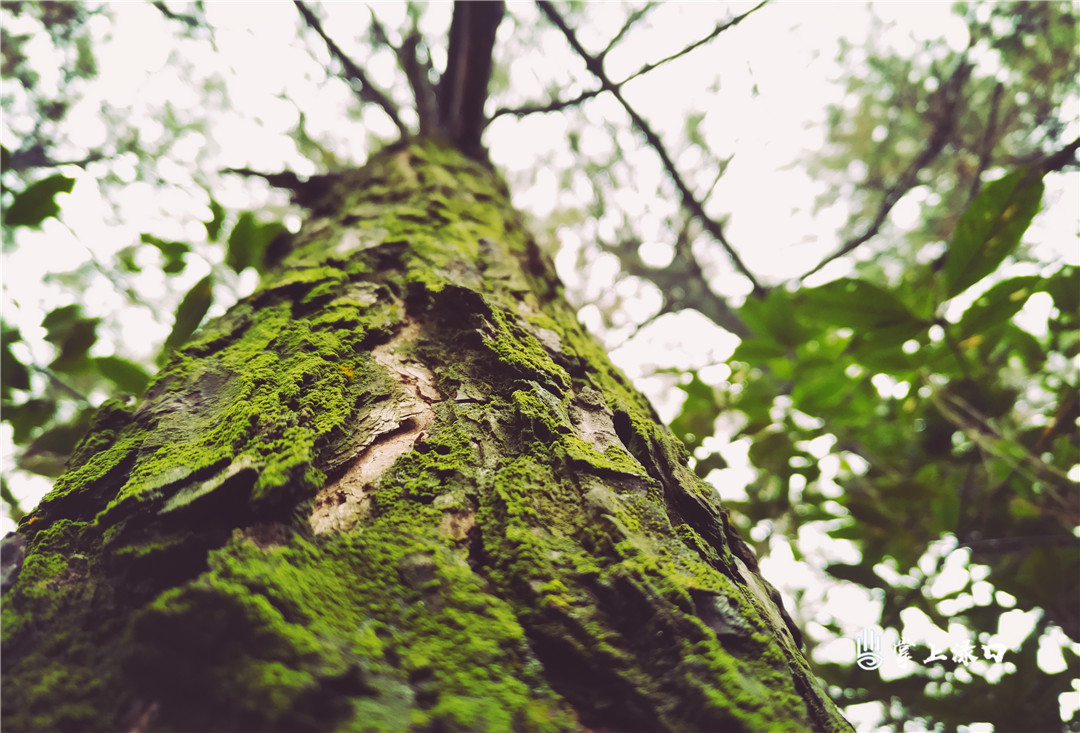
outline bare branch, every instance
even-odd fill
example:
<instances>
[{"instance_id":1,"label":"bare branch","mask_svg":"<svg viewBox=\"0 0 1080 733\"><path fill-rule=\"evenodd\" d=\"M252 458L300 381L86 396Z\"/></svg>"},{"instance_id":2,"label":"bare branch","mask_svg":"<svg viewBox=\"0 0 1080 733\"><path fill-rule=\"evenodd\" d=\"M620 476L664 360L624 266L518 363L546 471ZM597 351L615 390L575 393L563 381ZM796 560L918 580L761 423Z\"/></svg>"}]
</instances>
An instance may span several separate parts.
<instances>
[{"instance_id":1,"label":"bare branch","mask_svg":"<svg viewBox=\"0 0 1080 733\"><path fill-rule=\"evenodd\" d=\"M602 60L588 52L581 44L574 33L548 0L538 0L539 7L548 18L564 35L575 52L585 61L586 67L601 83L601 90L610 92L628 114L633 124L659 156L666 171L680 193L682 203L714 238L719 242L730 258L735 268L751 282L755 297L763 297L767 291L748 270L726 238L721 223L707 216L702 204L689 189L659 137L622 95L620 90L609 78L603 68Z\"/></svg>"},{"instance_id":2,"label":"bare branch","mask_svg":"<svg viewBox=\"0 0 1080 733\"><path fill-rule=\"evenodd\" d=\"M1052 172L1061 170L1069 166L1074 166L1078 165L1076 154L1080 146L1080 138L1077 138L1060 150L1050 154L1038 160L1036 164L1039 170L1044 173Z\"/></svg>"},{"instance_id":3,"label":"bare branch","mask_svg":"<svg viewBox=\"0 0 1080 733\"><path fill-rule=\"evenodd\" d=\"M374 38L380 44L390 48L394 51L399 66L405 74L413 93L421 135L429 134L438 127L438 109L435 89L430 79L431 66L429 61L420 62L418 48L422 41L419 31L414 23L409 33L400 46L395 46L390 40L389 35L375 13L373 8L369 7Z\"/></svg>"},{"instance_id":4,"label":"bare branch","mask_svg":"<svg viewBox=\"0 0 1080 733\"><path fill-rule=\"evenodd\" d=\"M822 269L831 262L849 253L877 235L895 204L916 184L919 173L939 156L951 139L956 125L956 107L960 99L960 92L973 67L962 57L957 68L940 90L937 104L930 104L933 115L934 127L926 146L912 162L894 185L884 192L876 215L871 223L861 234L846 242L836 251L822 260L798 279L803 280Z\"/></svg>"},{"instance_id":5,"label":"bare branch","mask_svg":"<svg viewBox=\"0 0 1080 733\"><path fill-rule=\"evenodd\" d=\"M658 268L647 265L638 252L639 241L625 240L617 244L600 243L600 248L617 256L624 273L650 281L660 290L664 304L656 315L691 308L697 311L718 325L741 338L749 338L752 332L725 300L710 289L703 271L689 245L691 241L684 226L676 241L676 255L666 267Z\"/></svg>"},{"instance_id":6,"label":"bare branch","mask_svg":"<svg viewBox=\"0 0 1080 733\"><path fill-rule=\"evenodd\" d=\"M1003 83L997 82L992 96L991 107L987 125L982 138L978 167L974 175L968 198L969 204L977 195L981 187L981 174L988 167L993 147L993 142L997 129L1001 98L1004 90Z\"/></svg>"},{"instance_id":7,"label":"bare branch","mask_svg":"<svg viewBox=\"0 0 1080 733\"><path fill-rule=\"evenodd\" d=\"M718 24L709 34L678 51L660 60L644 65L640 69L616 84L617 87L621 87L628 82L649 72L671 61L675 60L708 43L725 31L738 24L750 15L765 6L770 0L763 0L758 5L744 13L724 23Z\"/></svg>"},{"instance_id":8,"label":"bare branch","mask_svg":"<svg viewBox=\"0 0 1080 733\"><path fill-rule=\"evenodd\" d=\"M517 117L522 117L529 114L540 113L558 112L581 104L589 99L594 98L606 90L602 89L595 89L583 92L575 97L567 100L555 100L546 104L525 105L520 107L510 108L500 108L495 111L488 122L504 115L513 115Z\"/></svg>"},{"instance_id":9,"label":"bare branch","mask_svg":"<svg viewBox=\"0 0 1080 733\"><path fill-rule=\"evenodd\" d=\"M306 22L323 40L332 54L339 62L348 76L361 84L357 94L362 101L374 103L379 106L395 125L403 137L408 137L409 131L398 115L397 107L388 96L372 84L363 70L345 54L342 50L326 33L323 29L320 21L302 0L293 0L296 6Z\"/></svg>"},{"instance_id":10,"label":"bare branch","mask_svg":"<svg viewBox=\"0 0 1080 733\"><path fill-rule=\"evenodd\" d=\"M613 50L616 45L629 31L638 22L649 12L656 7L658 3L654 2L647 2L644 6L632 12L627 18L623 25L599 55L599 59L604 59Z\"/></svg>"}]
</instances>

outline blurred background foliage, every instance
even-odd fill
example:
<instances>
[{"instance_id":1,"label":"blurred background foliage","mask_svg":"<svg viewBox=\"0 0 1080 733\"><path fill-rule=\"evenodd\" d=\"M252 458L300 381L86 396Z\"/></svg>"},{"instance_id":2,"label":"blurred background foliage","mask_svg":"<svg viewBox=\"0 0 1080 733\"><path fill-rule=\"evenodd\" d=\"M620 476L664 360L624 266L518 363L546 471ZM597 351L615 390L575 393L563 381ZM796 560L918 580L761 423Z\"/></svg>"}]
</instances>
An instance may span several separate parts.
<instances>
[{"instance_id":1,"label":"blurred background foliage","mask_svg":"<svg viewBox=\"0 0 1080 733\"><path fill-rule=\"evenodd\" d=\"M1067 244L1031 245L1048 208L1075 207L1080 64L1076 5L1068 2L958 3L951 9L967 33L961 44L929 35L904 54L886 42L891 24L870 11L871 32L837 50L842 95L826 108L819 146L790 161L813 180L818 213L841 211L834 244L800 275L741 277L705 220L682 205L671 170L658 162L655 144L578 69L580 59L551 63L561 38L532 6L511 6L497 45L487 141L496 162L512 160L497 141L529 139L536 116L559 115L557 143L536 142L527 164L503 163L516 194L548 187L560 192L549 205L529 208L586 320L616 352L683 312L739 337L726 352L687 367L653 364L641 385L672 414L671 428L692 450L695 471L715 485L803 628L818 672L851 717L874 730L1080 730L1080 646L1080 438L1080 277L1076 262L1075 215ZM361 104L325 49L297 15L269 42L299 46L307 55L303 87L268 83L275 113L252 112L247 87L223 71L242 66L238 42L203 3L151 3L173 44L149 83L126 102L93 86L101 70L97 50L111 38L118 13L110 5L6 2L1 7L4 305L0 377L6 455L1 497L16 522L33 506L12 486L58 475L103 402L141 394L154 369L203 322L255 287L279 233L297 226L299 212L262 177L237 173L252 162L215 142L217 120L235 118L285 139L280 165L303 176L350 166L395 132L378 111ZM663 105L633 85L682 64L695 33L679 37L656 4L603 5L558 5L567 23L619 76L628 102L664 131L663 144L706 216L723 226L731 216L717 196L739 145L717 143L716 111L689 101L674 124L662 125ZM410 125L408 88L394 67L395 49L410 48L418 63L441 66L448 8L408 4L401 13L373 6L366 30L338 39L386 89ZM858 670L851 640L861 627L875 625L905 638L913 661L901 674ZM35 305L14 293L21 257L54 257L61 240L74 267L54 266ZM959 663L954 652L929 662L942 645L917 630L929 627L970 642L975 662ZM94 221L64 206L77 186L91 190L99 209ZM314 119L315 98L339 103L341 121ZM996 662L983 653L1004 637L1011 645ZM858 621L838 610L843 601L869 609ZM644 37L655 68L641 68L640 44ZM540 60L514 62L527 48L544 49ZM702 98L719 92L721 81L705 77ZM747 8L720 12L717 29ZM788 204L763 202L763 213Z\"/></svg>"}]
</instances>

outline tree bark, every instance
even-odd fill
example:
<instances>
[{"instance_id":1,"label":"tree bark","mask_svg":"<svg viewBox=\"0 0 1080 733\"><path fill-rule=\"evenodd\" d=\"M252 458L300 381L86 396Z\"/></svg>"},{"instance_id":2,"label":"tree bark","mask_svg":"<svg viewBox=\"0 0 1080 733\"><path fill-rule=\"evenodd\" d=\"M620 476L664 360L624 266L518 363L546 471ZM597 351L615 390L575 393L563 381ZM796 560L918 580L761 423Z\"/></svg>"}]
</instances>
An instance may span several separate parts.
<instances>
[{"instance_id":1,"label":"tree bark","mask_svg":"<svg viewBox=\"0 0 1080 733\"><path fill-rule=\"evenodd\" d=\"M850 730L810 671L771 588L728 523L714 492L686 468L686 451L577 321L550 266L512 209L502 182L484 167L431 141L387 148L362 169L332 179L286 257L260 290L205 327L171 360L137 404L108 403L52 492L3 544L3 727L12 731L598 730L703 731Z\"/></svg>"}]
</instances>

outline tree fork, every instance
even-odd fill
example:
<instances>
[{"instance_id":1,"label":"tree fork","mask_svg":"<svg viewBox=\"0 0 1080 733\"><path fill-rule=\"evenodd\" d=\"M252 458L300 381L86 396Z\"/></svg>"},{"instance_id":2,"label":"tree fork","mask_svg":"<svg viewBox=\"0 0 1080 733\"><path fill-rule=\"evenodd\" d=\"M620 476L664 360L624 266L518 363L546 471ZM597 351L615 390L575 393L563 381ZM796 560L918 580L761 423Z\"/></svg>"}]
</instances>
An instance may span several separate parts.
<instances>
[{"instance_id":1,"label":"tree fork","mask_svg":"<svg viewBox=\"0 0 1080 733\"><path fill-rule=\"evenodd\" d=\"M478 730L850 731L816 681L752 556L733 532L713 491L686 467L686 451L577 321L556 276L509 203L504 185L484 166L433 142L389 147L361 169L334 178L280 265L265 276L262 288L201 329L170 361L137 404L108 403L50 494L3 542L3 726L11 730Z\"/></svg>"}]
</instances>

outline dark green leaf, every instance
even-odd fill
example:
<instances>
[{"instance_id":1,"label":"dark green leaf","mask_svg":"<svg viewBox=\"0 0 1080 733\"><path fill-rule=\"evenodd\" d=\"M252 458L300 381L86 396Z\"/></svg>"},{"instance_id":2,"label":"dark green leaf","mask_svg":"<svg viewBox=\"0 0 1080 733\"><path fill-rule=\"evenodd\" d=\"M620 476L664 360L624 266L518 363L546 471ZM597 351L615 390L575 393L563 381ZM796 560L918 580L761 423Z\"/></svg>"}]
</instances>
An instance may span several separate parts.
<instances>
[{"instance_id":1,"label":"dark green leaf","mask_svg":"<svg viewBox=\"0 0 1080 733\"><path fill-rule=\"evenodd\" d=\"M185 343L201 322L212 302L213 279L212 275L208 275L197 283L183 298L177 309L173 328L165 343L162 356L166 356L169 351L180 346Z\"/></svg>"},{"instance_id":2,"label":"dark green leaf","mask_svg":"<svg viewBox=\"0 0 1080 733\"><path fill-rule=\"evenodd\" d=\"M986 185L958 222L949 245L942 274L947 298L953 297L995 270L1017 246L1039 208L1043 191L1043 181L1030 170L1018 170Z\"/></svg>"},{"instance_id":3,"label":"dark green leaf","mask_svg":"<svg viewBox=\"0 0 1080 733\"><path fill-rule=\"evenodd\" d=\"M175 274L181 272L186 265L183 255L190 251L190 246L183 242L163 240L144 232L140 237L141 242L154 246L161 252L164 258L163 271L168 274Z\"/></svg>"},{"instance_id":4,"label":"dark green leaf","mask_svg":"<svg viewBox=\"0 0 1080 733\"><path fill-rule=\"evenodd\" d=\"M830 575L838 579L848 581L869 588L881 587L885 585L881 578L875 574L872 568L862 565L850 565L837 563L825 566L825 571Z\"/></svg>"},{"instance_id":5,"label":"dark green leaf","mask_svg":"<svg viewBox=\"0 0 1080 733\"><path fill-rule=\"evenodd\" d=\"M276 222L264 224L258 222L252 212L244 212L230 234L227 245L226 264L238 273L250 266L261 270L264 263L264 256L269 242L284 228L282 224Z\"/></svg>"},{"instance_id":6,"label":"dark green leaf","mask_svg":"<svg viewBox=\"0 0 1080 733\"><path fill-rule=\"evenodd\" d=\"M210 203L210 208L212 216L211 220L205 223L208 237L210 241L218 241L225 216L225 210L215 199L211 198Z\"/></svg>"},{"instance_id":7,"label":"dark green leaf","mask_svg":"<svg viewBox=\"0 0 1080 733\"><path fill-rule=\"evenodd\" d=\"M60 475L66 467L67 460L77 443L85 434L90 424L94 408L88 408L79 413L73 421L50 428L33 441L17 462L18 468L42 475L52 477Z\"/></svg>"},{"instance_id":8,"label":"dark green leaf","mask_svg":"<svg viewBox=\"0 0 1080 733\"><path fill-rule=\"evenodd\" d=\"M1046 279L1044 289L1052 296L1056 308L1064 314L1069 314L1075 318L1080 316L1080 268L1073 266L1065 266Z\"/></svg>"},{"instance_id":9,"label":"dark green leaf","mask_svg":"<svg viewBox=\"0 0 1080 733\"><path fill-rule=\"evenodd\" d=\"M10 518L17 523L25 514L11 490L6 480L0 477L0 499L6 504L8 508L7 512Z\"/></svg>"},{"instance_id":10,"label":"dark green leaf","mask_svg":"<svg viewBox=\"0 0 1080 733\"><path fill-rule=\"evenodd\" d=\"M53 198L59 193L70 193L74 184L74 179L58 174L32 184L16 196L4 213L6 226L25 226L38 227L47 218L58 215L60 209Z\"/></svg>"},{"instance_id":11,"label":"dark green leaf","mask_svg":"<svg viewBox=\"0 0 1080 733\"><path fill-rule=\"evenodd\" d=\"M958 338L963 347L965 341L981 338L986 330L1001 325L1022 309L1031 294L1038 289L1040 278L1036 276L1022 276L1008 279L995 285L980 297L965 311L958 324Z\"/></svg>"},{"instance_id":12,"label":"dark green leaf","mask_svg":"<svg viewBox=\"0 0 1080 733\"><path fill-rule=\"evenodd\" d=\"M13 442L17 444L25 443L30 437L33 430L45 424L54 415L56 408L56 403L50 400L40 399L32 399L18 405L5 404L3 408L3 420L11 424L13 429Z\"/></svg>"},{"instance_id":13,"label":"dark green leaf","mask_svg":"<svg viewBox=\"0 0 1080 733\"><path fill-rule=\"evenodd\" d=\"M140 366L130 361L114 356L94 358L94 364L100 374L114 383L119 389L132 394L141 394L145 391L151 376Z\"/></svg>"},{"instance_id":14,"label":"dark green leaf","mask_svg":"<svg viewBox=\"0 0 1080 733\"><path fill-rule=\"evenodd\" d=\"M60 352L50 366L61 371L78 371L83 367L86 354L97 338L96 328L101 319L83 317L79 305L70 305L54 309L42 320L42 326L46 328L46 340L54 344Z\"/></svg>"},{"instance_id":15,"label":"dark green leaf","mask_svg":"<svg viewBox=\"0 0 1080 733\"><path fill-rule=\"evenodd\" d=\"M852 279L840 279L815 288L805 290L799 293L797 300L799 317L837 327L849 327L856 330L909 324L916 329L922 324L893 293L864 280Z\"/></svg>"},{"instance_id":16,"label":"dark green leaf","mask_svg":"<svg viewBox=\"0 0 1080 733\"><path fill-rule=\"evenodd\" d=\"M21 336L18 330L3 324L0 328L0 394L5 400L9 397L12 389L25 390L30 389L29 371L27 367L15 357L10 348L11 343L21 341Z\"/></svg>"},{"instance_id":17,"label":"dark green leaf","mask_svg":"<svg viewBox=\"0 0 1080 733\"><path fill-rule=\"evenodd\" d=\"M780 289L774 289L763 299L748 297L739 311L739 315L761 340L770 339L779 346L793 347L803 342L806 336L804 330L793 316L795 308L790 294Z\"/></svg>"}]
</instances>

